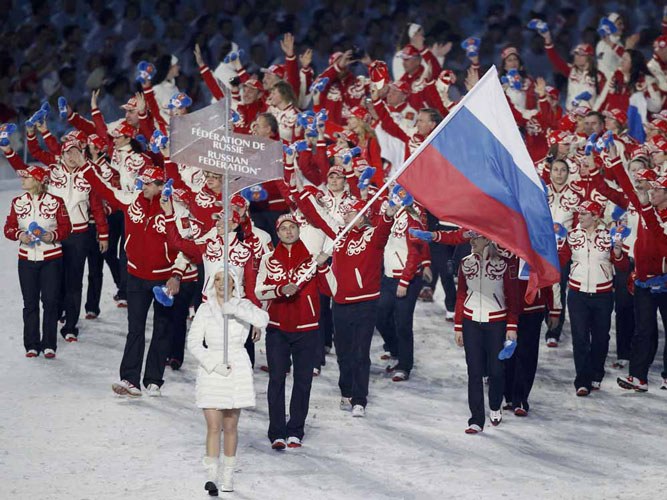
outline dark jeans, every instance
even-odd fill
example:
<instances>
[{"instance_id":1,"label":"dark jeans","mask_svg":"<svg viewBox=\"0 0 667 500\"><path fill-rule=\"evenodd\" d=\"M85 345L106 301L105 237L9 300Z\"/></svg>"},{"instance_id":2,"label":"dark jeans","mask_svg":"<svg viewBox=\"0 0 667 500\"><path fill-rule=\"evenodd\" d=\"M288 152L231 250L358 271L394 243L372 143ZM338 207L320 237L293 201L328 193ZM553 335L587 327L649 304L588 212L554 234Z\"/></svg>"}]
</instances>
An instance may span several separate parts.
<instances>
[{"instance_id":1,"label":"dark jeans","mask_svg":"<svg viewBox=\"0 0 667 500\"><path fill-rule=\"evenodd\" d=\"M63 310L65 315L65 324L61 331L63 336L69 333L78 336L77 324L79 319L82 299L82 289L84 269L86 260L90 246L94 243L90 231L87 230L84 232L72 234L62 242L63 256L63 280L61 288L64 291L61 297Z\"/></svg>"},{"instance_id":2,"label":"dark jeans","mask_svg":"<svg viewBox=\"0 0 667 500\"><path fill-rule=\"evenodd\" d=\"M528 399L534 382L538 360L541 328L545 313L540 311L526 314L521 314L519 318L517 337L517 346L513 356L505 361L505 398L507 402L512 402L514 408L521 406L529 411Z\"/></svg>"},{"instance_id":3,"label":"dark jeans","mask_svg":"<svg viewBox=\"0 0 667 500\"><path fill-rule=\"evenodd\" d=\"M116 211L106 217L109 225L109 250L104 254L104 258L110 270L119 293L119 298L126 299L127 277L127 261L124 248L125 239L124 232L124 213L121 211Z\"/></svg>"},{"instance_id":4,"label":"dark jeans","mask_svg":"<svg viewBox=\"0 0 667 500\"><path fill-rule=\"evenodd\" d=\"M667 293L654 294L648 289L636 287L634 298L636 324L631 349L630 368L629 372L631 376L644 380L648 380L648 372L657 352L658 344L658 336L657 313L659 309L663 324L663 328L667 333ZM662 377L667 379L667 341L663 353L663 366Z\"/></svg>"},{"instance_id":5,"label":"dark jeans","mask_svg":"<svg viewBox=\"0 0 667 500\"><path fill-rule=\"evenodd\" d=\"M378 303L376 325L385 342L384 347L385 351L389 351L393 356L398 358L399 362L396 369L403 370L409 374L413 367L414 359L413 317L416 303L422 284L421 278L417 276L409 283L406 297L400 298L395 295L400 279L383 276L381 284L381 295Z\"/></svg>"},{"instance_id":6,"label":"dark jeans","mask_svg":"<svg viewBox=\"0 0 667 500\"><path fill-rule=\"evenodd\" d=\"M170 343L169 335L170 331L169 324L172 320L172 311L155 301L152 290L154 286L164 286L165 281L144 280L128 274L127 300L128 304L128 332L123 356L120 367L120 378L127 380L135 386L140 388L140 379L145 347L145 331L148 312L153 303L153 328L152 337L147 357L143 380L144 387L152 383L162 386L166 358L169 353Z\"/></svg>"},{"instance_id":7,"label":"dark jeans","mask_svg":"<svg viewBox=\"0 0 667 500\"><path fill-rule=\"evenodd\" d=\"M601 382L605 374L604 365L608 352L613 304L613 293L587 293L571 290L568 293L568 303L576 376L574 382L575 388L583 387L590 390L592 381Z\"/></svg>"},{"instance_id":8,"label":"dark jeans","mask_svg":"<svg viewBox=\"0 0 667 500\"><path fill-rule=\"evenodd\" d=\"M291 437L303 438L305 421L309 410L309 403L313 373L313 369L316 365L319 332L315 330L304 332L287 332L274 328L268 327L266 333L266 352L269 369L269 381L267 394L270 420L268 432L269 441ZM285 409L285 388L286 374L290 365L290 356L293 362L293 386L290 401L289 422L286 422Z\"/></svg>"},{"instance_id":9,"label":"dark jeans","mask_svg":"<svg viewBox=\"0 0 667 500\"><path fill-rule=\"evenodd\" d=\"M18 260L18 267L19 281L23 299L23 338L26 351L33 349L39 352L47 348L57 350L58 299L61 287L63 258L57 258L46 261L38 261ZM42 302L43 312L42 333L40 342L40 312L39 307L40 297Z\"/></svg>"},{"instance_id":10,"label":"dark jeans","mask_svg":"<svg viewBox=\"0 0 667 500\"><path fill-rule=\"evenodd\" d=\"M87 259L88 271L88 279L86 301L84 308L87 313L91 312L97 315L100 315L100 306L101 292L103 284L103 272L104 258L99 248L99 244L97 240L96 224L89 224L89 230L91 237L91 242L88 249Z\"/></svg>"},{"instance_id":11,"label":"dark jeans","mask_svg":"<svg viewBox=\"0 0 667 500\"><path fill-rule=\"evenodd\" d=\"M370 348L375 324L378 299L350 304L333 303L333 316L336 333L334 339L339 370L339 386L342 396L351 398L352 404L366 406L367 402L370 372Z\"/></svg>"},{"instance_id":12,"label":"dark jeans","mask_svg":"<svg viewBox=\"0 0 667 500\"><path fill-rule=\"evenodd\" d=\"M635 326L634 305L634 300L627 288L627 281L629 273L617 271L614 280L614 288L615 286L614 298L616 333L617 359L630 360L631 356L631 344Z\"/></svg>"},{"instance_id":13,"label":"dark jeans","mask_svg":"<svg viewBox=\"0 0 667 500\"><path fill-rule=\"evenodd\" d=\"M320 366L324 366L326 364L325 351L325 347L331 348L333 344L334 328L332 312L332 303L331 298L323 294L320 294L320 318L319 322L320 342Z\"/></svg>"},{"instance_id":14,"label":"dark jeans","mask_svg":"<svg viewBox=\"0 0 667 500\"><path fill-rule=\"evenodd\" d=\"M566 297L567 285L570 272L571 262L568 262L565 266L561 268L560 283L560 297L562 308L558 323L555 329L551 330L547 328L545 335L545 339L554 338L559 341L561 336L562 330L566 316Z\"/></svg>"},{"instance_id":15,"label":"dark jeans","mask_svg":"<svg viewBox=\"0 0 667 500\"><path fill-rule=\"evenodd\" d=\"M489 378L488 396L490 409L495 411L501 409L504 391L504 363L498 359L498 354L502 350L506 335L506 322L496 322L482 323L463 319L463 337L468 376L468 400L471 417L468 421L469 425L476 424L483 428L485 421L484 388L483 378L486 374Z\"/></svg>"},{"instance_id":16,"label":"dark jeans","mask_svg":"<svg viewBox=\"0 0 667 500\"><path fill-rule=\"evenodd\" d=\"M168 358L173 358L183 363L187 328L187 320L189 312L189 307L194 294L196 294L197 284L195 281L181 283L179 293L175 295L172 307L172 320L169 324L170 332L169 336L170 340L170 348Z\"/></svg>"}]
</instances>

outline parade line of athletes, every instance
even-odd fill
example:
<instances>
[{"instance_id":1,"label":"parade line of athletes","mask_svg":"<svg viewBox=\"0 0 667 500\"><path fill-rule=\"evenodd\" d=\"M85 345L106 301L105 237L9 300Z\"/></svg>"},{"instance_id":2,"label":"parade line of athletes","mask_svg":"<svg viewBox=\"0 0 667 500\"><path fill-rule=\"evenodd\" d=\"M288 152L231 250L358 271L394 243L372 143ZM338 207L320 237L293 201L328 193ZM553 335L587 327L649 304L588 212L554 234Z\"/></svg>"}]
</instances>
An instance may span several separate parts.
<instances>
[{"instance_id":1,"label":"parade line of athletes","mask_svg":"<svg viewBox=\"0 0 667 500\"><path fill-rule=\"evenodd\" d=\"M432 218L410 195L391 188L370 207L333 249L330 242L360 211L397 165L389 164L380 144L399 145L398 163L411 155L454 105L447 93L456 76L441 66L450 47L427 48L421 27L411 23L406 30L408 41L398 53L405 73L392 82L385 62L365 60L368 78L351 74L352 52L332 54L325 72L314 76L308 50L297 59L292 35L283 36L284 64L269 67L261 80L245 72L239 57L229 57L238 77L232 87L234 131L284 142L284 180L267 182L231 196L229 214L221 212L222 176L171 162L167 134L169 117L187 113L191 100L168 79L153 87L153 65L141 62L136 75L144 90L127 100L124 120L106 124L92 93L90 118L78 115L61 97L57 110L73 129L60 139L50 134L43 120L50 108L44 105L25 125L28 149L37 164L28 165L10 148L8 136L16 127L3 125L0 147L20 177L24 194L13 199L4 229L6 237L19 242L18 269L23 300L24 342L28 358L55 358L59 330L66 342L78 341L84 264L90 265L85 310L88 320L98 316L103 264L107 264L117 287L117 306L127 307L128 332L115 393L129 397L160 395L166 365L179 369L186 346L199 365L196 388L197 406L203 409L208 427L206 446L207 491L231 490L240 410L256 405L253 384L254 346L264 332L268 365L269 442L275 450L301 447L313 376L318 374L333 343L339 368L340 409L364 418L368 399L371 338L376 327L383 337L387 370L396 384L409 379L413 365L413 314L418 297L429 302L438 277L445 290L446 320L455 321L455 343L464 347L468 370L469 434L481 433L485 424L484 377L488 377L488 403L492 425L501 424L503 409L526 417L544 322L548 346L557 348L566 304L571 326L575 371L572 383L578 397L602 388L613 312L616 316L617 358L612 367L630 371L617 382L624 389L648 391L648 373L658 346L657 309L665 320L667 243L662 222L667 219L667 177L663 176L667 150L667 34L658 37L648 66L639 52L623 47L622 19L614 13L605 19L618 29L602 39L599 59L590 45L578 45L567 63L554 51L548 26L537 25L554 68L568 77L566 109L561 109L558 90L530 76L515 47L503 49L500 70L507 97L535 164L546 185L562 267L562 283L540 290L534 303L525 302L526 281L518 280L518 259L480 234ZM651 120L646 125L647 140L642 145L626 133L629 96L637 91L645 95ZM215 100L225 93L197 49L194 54L201 75ZM465 85L469 91L481 75L475 38L464 46L471 62ZM223 246L229 251L231 298L224 303ZM505 340L517 340L516 353L507 361L497 359ZM146 318L153 305L153 336L144 362ZM229 364L223 362L224 339L221 324L229 318ZM285 382L288 372L295 378L286 420ZM154 287L173 300L172 306L154 299ZM190 304L198 310L186 336ZM456 252L462 253L455 287ZM220 454L220 435L224 428L224 450ZM225 217L233 231L224 235Z\"/></svg>"}]
</instances>

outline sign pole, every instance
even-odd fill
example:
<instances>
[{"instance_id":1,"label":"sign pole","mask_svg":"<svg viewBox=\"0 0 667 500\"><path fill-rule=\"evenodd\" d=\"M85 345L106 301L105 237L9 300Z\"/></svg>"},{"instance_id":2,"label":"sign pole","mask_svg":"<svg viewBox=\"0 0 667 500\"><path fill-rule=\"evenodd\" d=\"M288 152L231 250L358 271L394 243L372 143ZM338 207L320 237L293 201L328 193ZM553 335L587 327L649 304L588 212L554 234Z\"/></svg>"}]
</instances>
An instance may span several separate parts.
<instances>
[{"instance_id":1,"label":"sign pole","mask_svg":"<svg viewBox=\"0 0 667 500\"><path fill-rule=\"evenodd\" d=\"M228 285L229 269L229 174L226 168L223 174L223 199L224 235L223 239L224 247L224 296L224 302L227 303L229 299L229 289ZM228 137L230 136L229 125L229 120L231 109L231 92L227 91L224 98L225 103L223 120L224 134ZM228 359L229 346L228 331L228 316L224 315L223 327L224 339L224 354L223 361L225 366L229 366Z\"/></svg>"}]
</instances>

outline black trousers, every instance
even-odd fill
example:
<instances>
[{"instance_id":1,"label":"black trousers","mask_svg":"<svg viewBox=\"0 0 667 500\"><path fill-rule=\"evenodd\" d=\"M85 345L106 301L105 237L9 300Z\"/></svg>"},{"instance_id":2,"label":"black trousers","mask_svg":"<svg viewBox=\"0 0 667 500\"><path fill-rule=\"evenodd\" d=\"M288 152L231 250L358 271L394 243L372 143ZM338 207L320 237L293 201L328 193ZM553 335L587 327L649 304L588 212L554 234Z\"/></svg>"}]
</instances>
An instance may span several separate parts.
<instances>
[{"instance_id":1,"label":"black trousers","mask_svg":"<svg viewBox=\"0 0 667 500\"><path fill-rule=\"evenodd\" d=\"M613 293L585 293L570 289L568 293L568 303L576 376L574 382L575 388L585 387L590 390L592 381L601 382L605 373L604 366L608 352L613 304Z\"/></svg>"},{"instance_id":2,"label":"black trousers","mask_svg":"<svg viewBox=\"0 0 667 500\"><path fill-rule=\"evenodd\" d=\"M97 239L96 224L89 224L89 231L91 235L91 242L88 249L87 259L88 273L88 280L86 298L84 309L87 313L91 312L97 315L100 315L100 306L101 292L103 284L103 271L104 259L103 255L100 251Z\"/></svg>"},{"instance_id":3,"label":"black trousers","mask_svg":"<svg viewBox=\"0 0 667 500\"><path fill-rule=\"evenodd\" d=\"M406 297L400 298L395 295L400 279L383 276L381 284L381 293L377 310L376 327L384 340L384 349L400 360L396 369L405 371L409 374L413 367L414 361L414 346L413 323L414 311L422 284L421 278L417 276L409 283Z\"/></svg>"},{"instance_id":4,"label":"black trousers","mask_svg":"<svg viewBox=\"0 0 667 500\"><path fill-rule=\"evenodd\" d=\"M270 420L268 432L269 441L291 437L303 438L305 421L309 410L309 402L314 368L316 363L319 333L315 330L304 332L287 332L274 328L268 327L266 333L266 351L269 370L269 381L267 393ZM293 363L293 385L290 399L289 420L286 423L285 408L285 388L286 374L290 366L290 356Z\"/></svg>"},{"instance_id":5,"label":"black trousers","mask_svg":"<svg viewBox=\"0 0 667 500\"><path fill-rule=\"evenodd\" d=\"M189 312L189 307L194 294L196 294L197 284L195 281L181 283L179 293L175 295L173 304L171 308L172 320L169 324L170 334L169 333L170 343L170 349L167 358L174 358L182 363L184 359L184 355L187 327L187 320Z\"/></svg>"},{"instance_id":6,"label":"black trousers","mask_svg":"<svg viewBox=\"0 0 667 500\"><path fill-rule=\"evenodd\" d=\"M557 326L553 330L547 329L545 335L545 339L554 338L559 341L561 336L562 330L566 316L566 297L567 285L570 272L571 262L568 262L565 266L561 268L560 283L560 297L562 308Z\"/></svg>"},{"instance_id":7,"label":"black trousers","mask_svg":"<svg viewBox=\"0 0 667 500\"><path fill-rule=\"evenodd\" d=\"M321 355L320 366L326 365L325 348L326 347L332 348L333 344L334 328L332 310L332 302L330 297L320 293L320 318L319 322L320 342L320 349Z\"/></svg>"},{"instance_id":8,"label":"black trousers","mask_svg":"<svg viewBox=\"0 0 667 500\"><path fill-rule=\"evenodd\" d=\"M33 349L39 352L48 348L56 350L57 346L57 326L59 314L58 299L61 288L63 258L58 258L46 261L38 261L18 260L18 267L19 280L23 301L23 338L26 351ZM43 313L41 333L40 337L40 311L39 306L41 298Z\"/></svg>"},{"instance_id":9,"label":"black trousers","mask_svg":"<svg viewBox=\"0 0 667 500\"><path fill-rule=\"evenodd\" d=\"M541 328L544 317L544 312L540 311L520 315L517 334L517 345L513 356L505 361L505 398L507 402L512 402L514 408L521 406L525 409L529 410L528 400L534 381L538 362Z\"/></svg>"},{"instance_id":10,"label":"black trousers","mask_svg":"<svg viewBox=\"0 0 667 500\"><path fill-rule=\"evenodd\" d=\"M121 211L115 211L107 217L109 228L109 249L105 255L105 259L110 268L118 289L118 295L120 299L126 299L127 279L128 275L127 270L127 259L124 248L125 241L124 226L124 213ZM114 269L116 269L116 273L114 275Z\"/></svg>"},{"instance_id":11,"label":"black trousers","mask_svg":"<svg viewBox=\"0 0 667 500\"><path fill-rule=\"evenodd\" d=\"M476 424L483 428L485 421L484 390L483 376L489 376L488 396L490 409L495 411L501 409L504 391L504 363L498 359L498 354L502 350L506 335L506 322L498 322L482 323L464 319L463 324L463 337L468 376L468 400L471 417L468 422L469 425Z\"/></svg>"},{"instance_id":12,"label":"black trousers","mask_svg":"<svg viewBox=\"0 0 667 500\"><path fill-rule=\"evenodd\" d=\"M352 404L366 406L367 402L371 362L370 357L370 348L375 324L378 299L350 304L333 303L333 316L336 333L334 339L339 370L339 386L342 396L351 398Z\"/></svg>"},{"instance_id":13,"label":"black trousers","mask_svg":"<svg viewBox=\"0 0 667 500\"><path fill-rule=\"evenodd\" d=\"M86 259L88 255L90 247L94 243L90 231L87 230L84 232L72 234L62 242L63 256L63 279L61 289L63 291L62 298L62 310L64 310L65 320L65 324L61 331L64 337L68 332L78 336L77 324L79 319L82 299L83 277Z\"/></svg>"},{"instance_id":14,"label":"black trousers","mask_svg":"<svg viewBox=\"0 0 667 500\"><path fill-rule=\"evenodd\" d=\"M614 279L614 300L616 331L617 359L630 360L631 356L631 344L634 333L635 326L634 305L634 299L627 289L627 281L629 273L616 271Z\"/></svg>"},{"instance_id":15,"label":"black trousers","mask_svg":"<svg viewBox=\"0 0 667 500\"><path fill-rule=\"evenodd\" d=\"M169 352L170 344L170 331L169 324L172 320L172 313L171 308L166 308L154 300L152 289L155 285L163 286L165 281L144 280L128 274L127 300L128 304L128 332L123 356L120 367L120 378L127 380L137 387L140 387L140 379L145 347L145 331L148 312L153 303L153 328L152 337L147 357L143 380L145 387L152 383L162 386L165 366L165 360Z\"/></svg>"},{"instance_id":16,"label":"black trousers","mask_svg":"<svg viewBox=\"0 0 667 500\"><path fill-rule=\"evenodd\" d=\"M631 347L630 368L629 372L631 376L644 380L648 380L648 372L657 352L658 344L658 337L657 312L660 311L664 329L667 333L667 293L657 294L652 294L649 289L636 287L634 298L636 325ZM667 379L667 341L663 353L663 364L662 377Z\"/></svg>"}]
</instances>

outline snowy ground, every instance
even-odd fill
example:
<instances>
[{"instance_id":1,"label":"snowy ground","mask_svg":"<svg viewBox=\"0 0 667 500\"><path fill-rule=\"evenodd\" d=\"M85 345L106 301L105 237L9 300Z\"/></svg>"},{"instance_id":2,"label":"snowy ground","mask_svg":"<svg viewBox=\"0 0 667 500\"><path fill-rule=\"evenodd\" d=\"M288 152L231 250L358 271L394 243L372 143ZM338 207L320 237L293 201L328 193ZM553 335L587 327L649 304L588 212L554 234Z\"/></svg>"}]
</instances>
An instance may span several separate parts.
<instances>
[{"instance_id":1,"label":"snowy ground","mask_svg":"<svg viewBox=\"0 0 667 500\"><path fill-rule=\"evenodd\" d=\"M464 435L468 415L464 353L453 344L453 327L445 322L440 290L435 304L418 304L416 318L416 366L410 381L396 385L385 376L379 358L381 343L378 336L373 345L371 390L367 419L353 419L338 409L337 370L334 356L314 383L304 448L280 453L271 450L267 438L266 374L256 370L257 409L242 413L236 492L227 497L254 499L348 498L353 499L527 498L592 499L664 498L667 482L664 465L667 448L667 391L657 391L660 365L653 367L650 392L642 395L623 391L614 384L617 373L610 369L600 392L588 398L576 398L572 384L573 364L568 334L562 348L542 352L529 418L521 419L509 414L497 429L488 425L481 436ZM107 277L100 319L80 322L80 342L70 345L60 339L56 360L23 358L21 300L16 268L16 243L0 240L3 334L0 338L2 366L0 420L0 487L2 499L84 499L205 498L201 461L204 451L205 422L194 404L195 365L188 358L179 373L167 368L163 397L128 401L113 395L110 386L117 378L126 330L125 311L115 308ZM3 223L12 197L17 190L0 190L0 213Z\"/></svg>"}]
</instances>

